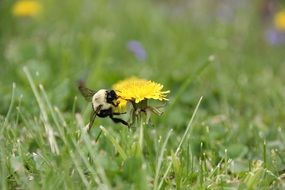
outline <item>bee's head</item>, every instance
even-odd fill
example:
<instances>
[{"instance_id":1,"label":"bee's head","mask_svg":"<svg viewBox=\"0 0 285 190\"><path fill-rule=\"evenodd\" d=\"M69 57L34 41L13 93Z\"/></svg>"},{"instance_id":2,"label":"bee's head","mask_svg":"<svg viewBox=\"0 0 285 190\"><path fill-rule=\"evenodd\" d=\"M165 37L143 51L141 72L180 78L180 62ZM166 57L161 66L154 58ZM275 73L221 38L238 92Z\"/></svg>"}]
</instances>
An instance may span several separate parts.
<instances>
[{"instance_id":1,"label":"bee's head","mask_svg":"<svg viewBox=\"0 0 285 190\"><path fill-rule=\"evenodd\" d=\"M107 92L106 99L107 103L113 103L114 100L118 99L118 97L114 90L110 90L108 91Z\"/></svg>"}]
</instances>

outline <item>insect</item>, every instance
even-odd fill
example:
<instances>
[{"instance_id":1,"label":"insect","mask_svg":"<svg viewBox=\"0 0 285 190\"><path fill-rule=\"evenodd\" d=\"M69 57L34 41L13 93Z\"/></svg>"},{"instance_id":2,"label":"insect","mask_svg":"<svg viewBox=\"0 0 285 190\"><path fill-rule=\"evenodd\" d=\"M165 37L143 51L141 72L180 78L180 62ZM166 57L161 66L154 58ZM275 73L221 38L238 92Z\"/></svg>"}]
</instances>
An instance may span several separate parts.
<instances>
[{"instance_id":1,"label":"insect","mask_svg":"<svg viewBox=\"0 0 285 190\"><path fill-rule=\"evenodd\" d=\"M88 131L90 130L95 120L96 116L103 118L108 117L113 120L113 122L117 123L121 123L129 127L129 126L128 122L124 121L125 120L119 118L115 118L114 115L120 115L125 113L122 113L114 112L114 108L117 107L119 103L116 101L119 97L114 90L110 90L102 89L98 91L95 91L90 89L86 87L85 86L83 82L79 82L79 84L78 88L81 93L88 102L92 102L92 109L93 107L90 117L90 121L88 125Z\"/></svg>"}]
</instances>

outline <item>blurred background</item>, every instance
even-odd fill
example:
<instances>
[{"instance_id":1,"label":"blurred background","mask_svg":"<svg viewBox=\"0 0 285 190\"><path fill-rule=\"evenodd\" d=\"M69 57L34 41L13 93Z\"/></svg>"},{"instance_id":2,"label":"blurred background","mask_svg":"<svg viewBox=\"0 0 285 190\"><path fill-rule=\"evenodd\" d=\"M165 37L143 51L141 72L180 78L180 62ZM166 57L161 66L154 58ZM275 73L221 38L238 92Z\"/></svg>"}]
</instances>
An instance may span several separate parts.
<instances>
[{"instance_id":1,"label":"blurred background","mask_svg":"<svg viewBox=\"0 0 285 190\"><path fill-rule=\"evenodd\" d=\"M205 189L217 184L216 189L224 189L226 184L232 184L231 189L236 189L239 183L241 189L284 189L285 141L285 17L285 0L279 0L149 0L78 0L74 1L60 0L1 0L0 7L0 121L4 124L0 128L1 183L17 188L19 184L24 184L24 189L36 188L35 183L41 189L57 187L84 187L74 167L70 153L84 151L86 160L93 156L102 158L99 164L103 166L109 181L118 189L130 189L133 184L135 189L142 184L152 186L158 154L168 131L172 128L174 132L167 145L162 171L165 171L171 156L179 143L199 98L204 96L190 134L179 152L180 173L173 169L165 181L167 187L173 189L175 184L179 187L179 175L185 188L194 185L199 189L203 189L201 185L205 176ZM106 137L101 137L99 147L92 145L95 151L95 156L90 153L88 147L78 139L78 125L73 110L83 117L82 123L88 123L90 106L81 96L77 89L78 80L84 80L91 89L112 88L113 83L131 76L135 76L164 84L164 90L170 90L169 102L162 117L152 116L153 127L146 128L144 136L144 158L137 163L133 152L137 133L128 131L114 125L110 120L96 119L94 126L104 125L128 153L130 160L122 161L120 157ZM53 106L58 107L67 123L64 134L72 143L64 144L52 119L50 124L55 132L61 155L57 157L51 153L37 102L26 74L23 70L24 66L28 69L36 86L42 83ZM7 115L12 97L12 84L16 84L14 99L14 104ZM94 127L90 136L93 140L100 129ZM81 166L86 173L86 180L91 167ZM36 155L42 155L51 165L45 163ZM140 171L135 172L139 167L148 169ZM22 183L17 177L27 179ZM20 173L20 165L25 172ZM96 183L90 179L91 186ZM80 156L77 162L82 163ZM192 172L190 172L190 156Z\"/></svg>"},{"instance_id":2,"label":"blurred background","mask_svg":"<svg viewBox=\"0 0 285 190\"><path fill-rule=\"evenodd\" d=\"M205 97L200 109L202 124L209 126L216 143L220 145L235 141L246 145L241 147L247 153L248 148L265 138L273 141L275 146L284 150L284 137L277 134L284 129L285 71L285 2L276 0L260 0L256 1L240 0L209 0L205 1L195 0L165 1L159 0L149 1L130 0L126 1L100 0L57 1L53 0L40 1L34 0L2 0L0 8L0 107L0 114L5 115L9 107L13 81L16 85L16 99L31 115L39 109L34 109L36 102L26 76L23 71L24 65L28 68L37 84L43 84L52 103L66 113L71 111L75 96L79 96L77 85L77 80L85 80L88 86L94 89L111 88L114 83L127 77L134 76L156 81L164 85L165 90L171 90L170 99L171 107L167 109L162 122L182 132L200 96ZM76 110L82 110L84 99L80 98ZM260 134L253 139L252 134ZM232 134L221 141L228 133ZM202 132L207 128L199 128Z\"/></svg>"}]
</instances>

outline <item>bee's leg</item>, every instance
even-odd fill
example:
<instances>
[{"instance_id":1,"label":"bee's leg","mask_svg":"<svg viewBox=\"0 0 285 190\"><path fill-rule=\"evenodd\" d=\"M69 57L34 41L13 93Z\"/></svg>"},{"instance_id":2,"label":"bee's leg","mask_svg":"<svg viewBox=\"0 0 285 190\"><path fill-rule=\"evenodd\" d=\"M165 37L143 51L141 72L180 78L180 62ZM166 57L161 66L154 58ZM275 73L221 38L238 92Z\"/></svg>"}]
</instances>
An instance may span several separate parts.
<instances>
[{"instance_id":1,"label":"bee's leg","mask_svg":"<svg viewBox=\"0 0 285 190\"><path fill-rule=\"evenodd\" d=\"M117 123L121 123L125 125L129 128L130 127L129 123L125 121L122 119L118 118L114 118L113 115L110 115L110 117L113 121L113 122Z\"/></svg>"},{"instance_id":2,"label":"bee's leg","mask_svg":"<svg viewBox=\"0 0 285 190\"><path fill-rule=\"evenodd\" d=\"M118 107L119 103L117 102L118 103L110 102L110 105L111 103L114 107Z\"/></svg>"},{"instance_id":3,"label":"bee's leg","mask_svg":"<svg viewBox=\"0 0 285 190\"><path fill-rule=\"evenodd\" d=\"M90 119L87 130L88 130L89 133L90 131L90 130L95 120L96 116L96 111L92 110L90 117Z\"/></svg>"},{"instance_id":4,"label":"bee's leg","mask_svg":"<svg viewBox=\"0 0 285 190\"><path fill-rule=\"evenodd\" d=\"M90 117L90 121L88 126L88 130L87 128L88 132L89 132L93 124L98 113L100 112L102 105L101 105L99 106L98 106L96 110L92 110Z\"/></svg>"},{"instance_id":5,"label":"bee's leg","mask_svg":"<svg viewBox=\"0 0 285 190\"><path fill-rule=\"evenodd\" d=\"M111 113L114 115L119 115L126 114L126 112L119 113L115 112Z\"/></svg>"}]
</instances>

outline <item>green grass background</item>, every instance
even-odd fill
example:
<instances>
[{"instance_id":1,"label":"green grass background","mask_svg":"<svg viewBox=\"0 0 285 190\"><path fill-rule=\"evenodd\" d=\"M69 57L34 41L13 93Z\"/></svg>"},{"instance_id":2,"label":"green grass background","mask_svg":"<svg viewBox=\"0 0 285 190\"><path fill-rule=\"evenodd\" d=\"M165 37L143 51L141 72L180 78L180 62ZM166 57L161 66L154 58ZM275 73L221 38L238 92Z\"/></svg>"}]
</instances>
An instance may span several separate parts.
<instances>
[{"instance_id":1,"label":"green grass background","mask_svg":"<svg viewBox=\"0 0 285 190\"><path fill-rule=\"evenodd\" d=\"M43 13L37 18L17 18L10 13L14 1L2 0L0 8L0 180L0 189L254 189L285 189L284 173L285 141L284 125L285 73L284 46L269 46L264 39L264 32L270 23L262 21L260 1L230 1L230 15L223 20L218 15L222 1L141 1L137 0L117 1L90 0L64 1L47 0L43 2ZM77 80L84 79L89 87L94 89L109 88L117 81L132 76L136 76L159 82L171 91L164 115L152 117L153 126L144 126L143 141L139 136L143 133L139 127L130 131L113 123L108 119L97 119L90 135L82 130L89 118L90 106L80 95L77 89ZM142 43L148 54L147 60L140 61L126 48L129 40L136 40ZM105 133L98 143L94 142L101 124ZM203 97L196 115L192 115L201 96Z\"/></svg>"}]
</instances>

